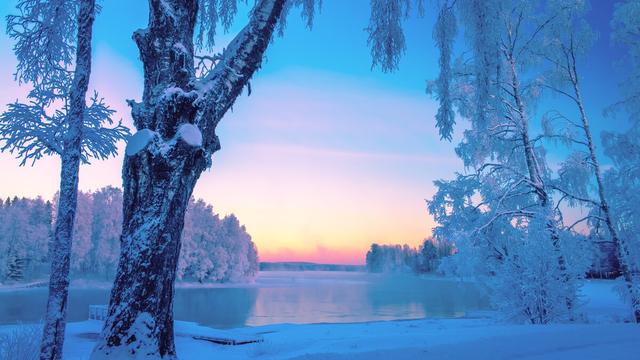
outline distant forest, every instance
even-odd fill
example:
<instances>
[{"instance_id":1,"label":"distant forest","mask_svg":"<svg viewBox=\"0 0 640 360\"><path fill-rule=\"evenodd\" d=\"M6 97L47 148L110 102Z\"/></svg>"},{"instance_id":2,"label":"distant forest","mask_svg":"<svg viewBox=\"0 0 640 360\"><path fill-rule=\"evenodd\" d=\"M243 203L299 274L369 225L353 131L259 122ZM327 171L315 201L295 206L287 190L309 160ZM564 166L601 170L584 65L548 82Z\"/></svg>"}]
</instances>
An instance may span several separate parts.
<instances>
[{"instance_id":1,"label":"distant forest","mask_svg":"<svg viewBox=\"0 0 640 360\"><path fill-rule=\"evenodd\" d=\"M359 265L328 264L323 264L308 262L260 262L260 271L348 271L346 272L364 271L366 267Z\"/></svg>"},{"instance_id":2,"label":"distant forest","mask_svg":"<svg viewBox=\"0 0 640 360\"><path fill-rule=\"evenodd\" d=\"M453 246L447 242L439 242L430 238L424 240L422 244L417 248L413 248L406 244L402 245L386 245L372 244L370 249L366 255L366 267L369 272L404 272L427 273L436 271L442 259L453 254Z\"/></svg>"},{"instance_id":3,"label":"distant forest","mask_svg":"<svg viewBox=\"0 0 640 360\"><path fill-rule=\"evenodd\" d=\"M196 201L192 199L187 209L177 276L184 280L223 282L230 281L234 282L252 280L258 271L258 252L245 228L233 214L221 218L213 212L213 207L200 200ZM52 203L39 197L34 199L13 197L0 201L0 283L13 283L47 279L50 269L50 247L55 219L57 195ZM118 188L106 187L94 192L78 192L77 214L74 226L71 266L72 277L112 280L115 275L120 248L120 238L122 222L122 191Z\"/></svg>"}]
</instances>

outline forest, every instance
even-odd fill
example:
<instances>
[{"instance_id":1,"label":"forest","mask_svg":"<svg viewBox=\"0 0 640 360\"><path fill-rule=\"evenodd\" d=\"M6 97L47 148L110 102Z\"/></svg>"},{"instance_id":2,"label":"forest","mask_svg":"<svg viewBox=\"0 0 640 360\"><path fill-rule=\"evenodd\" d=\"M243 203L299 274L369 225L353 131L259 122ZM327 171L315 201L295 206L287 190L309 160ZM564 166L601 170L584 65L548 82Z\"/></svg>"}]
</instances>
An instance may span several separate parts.
<instances>
[{"instance_id":1,"label":"forest","mask_svg":"<svg viewBox=\"0 0 640 360\"><path fill-rule=\"evenodd\" d=\"M374 243L366 255L366 265L367 271L377 273L399 272L430 273L438 271L443 259L452 255L454 251L453 245L444 241L438 242L428 237L418 248L413 248L406 244L402 245L381 245Z\"/></svg>"},{"instance_id":2,"label":"forest","mask_svg":"<svg viewBox=\"0 0 640 360\"><path fill-rule=\"evenodd\" d=\"M213 212L213 208L201 200L196 201L191 199L185 217L185 224L182 236L183 244L178 265L178 279L202 282L250 281L255 277L258 267L258 252L245 228L233 214L221 217ZM49 276L51 257L50 251L57 198L52 203L39 198L33 199L17 197L0 202L0 284L10 284L41 281ZM115 275L120 247L120 236L122 224L122 191L111 186L92 192L79 192L70 267L70 276L74 279L91 279L112 281Z\"/></svg>"}]
</instances>

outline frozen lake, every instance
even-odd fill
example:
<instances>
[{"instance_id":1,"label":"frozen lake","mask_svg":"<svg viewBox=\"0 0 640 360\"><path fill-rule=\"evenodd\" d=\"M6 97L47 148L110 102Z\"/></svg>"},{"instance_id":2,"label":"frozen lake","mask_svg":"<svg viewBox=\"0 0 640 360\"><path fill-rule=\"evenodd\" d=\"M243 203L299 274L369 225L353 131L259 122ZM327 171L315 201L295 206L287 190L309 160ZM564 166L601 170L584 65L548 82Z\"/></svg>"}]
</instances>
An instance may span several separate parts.
<instances>
[{"instance_id":1,"label":"frozen lake","mask_svg":"<svg viewBox=\"0 0 640 360\"><path fill-rule=\"evenodd\" d=\"M463 317L466 312L487 309L488 302L472 285L435 277L420 277L408 275L385 275L361 273L312 271L306 272L271 271L260 273L254 284L242 285L214 285L207 288L179 286L176 292L174 311L176 320L191 321L216 328L229 328L280 323L339 323L441 317ZM0 324L23 322L37 322L43 317L47 293L46 287L33 289L5 290L0 291ZM109 289L73 287L70 292L68 320L73 321L87 320L89 304L106 304L109 296Z\"/></svg>"}]
</instances>

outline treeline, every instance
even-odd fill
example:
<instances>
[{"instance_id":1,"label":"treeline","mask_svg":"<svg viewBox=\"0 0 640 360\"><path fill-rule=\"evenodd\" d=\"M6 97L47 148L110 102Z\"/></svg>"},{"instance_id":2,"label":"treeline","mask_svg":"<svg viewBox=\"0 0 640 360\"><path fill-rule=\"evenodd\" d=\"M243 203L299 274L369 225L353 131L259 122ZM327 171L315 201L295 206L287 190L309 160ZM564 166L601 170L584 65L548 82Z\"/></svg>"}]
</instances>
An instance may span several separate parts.
<instances>
[{"instance_id":1,"label":"treeline","mask_svg":"<svg viewBox=\"0 0 640 360\"><path fill-rule=\"evenodd\" d=\"M438 242L434 239L428 238L417 248L413 248L408 245L386 245L372 244L370 249L366 255L366 269L370 272L404 272L427 273L436 271L442 258L453 254L453 247L447 242Z\"/></svg>"},{"instance_id":2,"label":"treeline","mask_svg":"<svg viewBox=\"0 0 640 360\"><path fill-rule=\"evenodd\" d=\"M224 282L228 281L235 282L253 280L258 270L258 254L255 246L245 228L233 214L221 218L213 212L213 207L200 200L196 201L192 199L188 206L185 217L185 224L182 236L182 244L177 273L178 279L193 279L201 282L206 281Z\"/></svg>"},{"instance_id":3,"label":"treeline","mask_svg":"<svg viewBox=\"0 0 640 360\"><path fill-rule=\"evenodd\" d=\"M187 211L183 233L183 240L177 274L179 279L217 282L251 280L258 270L258 256L256 248L245 228L233 214L220 218L209 205L200 200L195 202L192 198ZM0 282L21 282L46 278L49 272L50 253L57 196L52 203L39 197L35 199L16 198L0 201ZM70 265L72 276L76 278L95 278L109 280L115 276L120 248L120 237L122 225L122 190L112 187L107 187L93 192L79 192L76 220L74 226L72 253Z\"/></svg>"},{"instance_id":4,"label":"treeline","mask_svg":"<svg viewBox=\"0 0 640 360\"><path fill-rule=\"evenodd\" d=\"M39 197L35 199L17 198L0 200L0 282L28 280L34 275L39 273L48 272L49 244L51 240L52 204Z\"/></svg>"},{"instance_id":5,"label":"treeline","mask_svg":"<svg viewBox=\"0 0 640 360\"><path fill-rule=\"evenodd\" d=\"M339 271L350 272L363 271L364 267L360 265L329 264L322 264L307 262L260 262L260 271Z\"/></svg>"}]
</instances>

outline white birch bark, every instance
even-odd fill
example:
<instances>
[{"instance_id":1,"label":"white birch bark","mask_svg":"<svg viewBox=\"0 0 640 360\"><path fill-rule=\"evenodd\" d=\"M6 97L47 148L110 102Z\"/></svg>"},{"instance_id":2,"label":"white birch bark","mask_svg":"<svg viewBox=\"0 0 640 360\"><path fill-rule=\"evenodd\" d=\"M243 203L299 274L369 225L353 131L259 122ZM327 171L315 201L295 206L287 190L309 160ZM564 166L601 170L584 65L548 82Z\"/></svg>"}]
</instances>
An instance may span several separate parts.
<instances>
[{"instance_id":1,"label":"white birch bark","mask_svg":"<svg viewBox=\"0 0 640 360\"><path fill-rule=\"evenodd\" d=\"M69 282L69 271L73 228L77 199L79 167L81 159L81 154L83 119L86 103L85 99L91 70L91 47L92 31L95 14L95 0L80 0L79 5L77 42L76 55L76 66L69 99L70 105L68 120L68 128L64 138L64 146L61 156L60 194L53 242L51 272L49 286L49 291L40 356L40 360L58 360L62 358Z\"/></svg>"}]
</instances>

